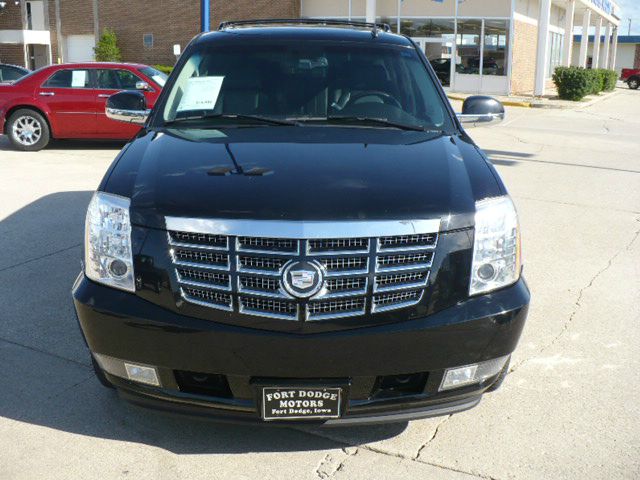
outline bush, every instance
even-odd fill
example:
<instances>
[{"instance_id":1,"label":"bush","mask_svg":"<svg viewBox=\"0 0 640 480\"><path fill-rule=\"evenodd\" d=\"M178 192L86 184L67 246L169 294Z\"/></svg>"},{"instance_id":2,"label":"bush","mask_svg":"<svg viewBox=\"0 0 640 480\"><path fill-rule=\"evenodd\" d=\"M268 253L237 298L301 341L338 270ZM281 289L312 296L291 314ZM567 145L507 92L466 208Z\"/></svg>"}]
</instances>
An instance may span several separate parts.
<instances>
[{"instance_id":1,"label":"bush","mask_svg":"<svg viewBox=\"0 0 640 480\"><path fill-rule=\"evenodd\" d=\"M587 95L597 94L602 91L611 91L615 88L617 80L617 75L615 71L603 69L586 69L579 67L557 67L553 75L553 80L557 88L560 99L576 101L582 100Z\"/></svg>"},{"instance_id":2,"label":"bush","mask_svg":"<svg viewBox=\"0 0 640 480\"><path fill-rule=\"evenodd\" d=\"M591 93L592 85L590 79L586 73L586 69L571 67L557 67L554 72L553 76L553 80L556 86L560 98L566 100L578 101Z\"/></svg>"},{"instance_id":3,"label":"bush","mask_svg":"<svg viewBox=\"0 0 640 480\"><path fill-rule=\"evenodd\" d=\"M612 70L604 69L600 69L599 71L602 77L602 91L607 91L607 92L615 90L617 84L618 76L616 71Z\"/></svg>"},{"instance_id":4,"label":"bush","mask_svg":"<svg viewBox=\"0 0 640 480\"><path fill-rule=\"evenodd\" d=\"M171 73L174 68L173 66L163 65L154 65L154 69L155 68L160 71L167 74L167 75L171 74Z\"/></svg>"},{"instance_id":5,"label":"bush","mask_svg":"<svg viewBox=\"0 0 640 480\"><path fill-rule=\"evenodd\" d=\"M95 58L96 61L113 62L117 62L121 60L121 53L119 48L117 45L117 36L115 32L109 28L105 28L96 47L94 48Z\"/></svg>"}]
</instances>

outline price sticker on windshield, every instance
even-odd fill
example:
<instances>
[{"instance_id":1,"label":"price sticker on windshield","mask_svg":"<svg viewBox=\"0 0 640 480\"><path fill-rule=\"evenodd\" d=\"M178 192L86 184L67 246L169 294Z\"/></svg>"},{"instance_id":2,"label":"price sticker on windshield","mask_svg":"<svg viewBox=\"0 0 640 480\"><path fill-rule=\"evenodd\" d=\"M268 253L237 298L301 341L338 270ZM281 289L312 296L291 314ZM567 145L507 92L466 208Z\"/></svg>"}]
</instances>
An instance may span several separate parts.
<instances>
[{"instance_id":1,"label":"price sticker on windshield","mask_svg":"<svg viewBox=\"0 0 640 480\"><path fill-rule=\"evenodd\" d=\"M222 76L210 76L208 77L193 77L188 79L183 96L176 111L203 110L213 110L219 96L224 79Z\"/></svg>"}]
</instances>

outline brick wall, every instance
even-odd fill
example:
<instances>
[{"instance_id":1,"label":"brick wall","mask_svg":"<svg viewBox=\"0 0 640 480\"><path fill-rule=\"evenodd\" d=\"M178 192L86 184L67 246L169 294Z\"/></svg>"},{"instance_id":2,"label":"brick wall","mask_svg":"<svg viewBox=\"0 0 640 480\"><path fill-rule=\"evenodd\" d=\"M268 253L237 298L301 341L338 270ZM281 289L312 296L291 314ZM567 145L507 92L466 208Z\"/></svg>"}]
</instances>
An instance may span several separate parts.
<instances>
[{"instance_id":1,"label":"brick wall","mask_svg":"<svg viewBox=\"0 0 640 480\"><path fill-rule=\"evenodd\" d=\"M59 4L61 21L61 32L63 36L71 35L94 34L94 19L93 4L92 0L58 0ZM55 16L50 17L55 28ZM130 2L133 3L140 3L138 2ZM49 0L53 2L56 0Z\"/></svg>"},{"instance_id":2,"label":"brick wall","mask_svg":"<svg viewBox=\"0 0 640 480\"><path fill-rule=\"evenodd\" d=\"M200 0L186 0L179 2L172 0L145 0L141 1L121 0L99 0L99 29L111 28L118 34L118 41L124 61L171 65L176 61L173 52L173 45L177 43L184 49L190 40L200 31ZM220 21L253 18L283 18L300 17L300 0L240 0L234 1L212 0L211 28L216 29ZM143 34L153 34L153 47L144 47ZM66 20L63 13L63 25Z\"/></svg>"},{"instance_id":3,"label":"brick wall","mask_svg":"<svg viewBox=\"0 0 640 480\"><path fill-rule=\"evenodd\" d=\"M22 18L20 6L14 5L14 2L7 1L7 5L0 15L0 30L20 30L23 28L22 23ZM0 63L6 63L20 65L24 65L24 46L21 44L10 44L0 43Z\"/></svg>"},{"instance_id":4,"label":"brick wall","mask_svg":"<svg viewBox=\"0 0 640 480\"><path fill-rule=\"evenodd\" d=\"M58 59L61 57L61 53L58 44L56 23L56 19L55 0L45 0L45 7L47 12L49 23L50 38L51 44L51 57L53 63L58 63Z\"/></svg>"},{"instance_id":5,"label":"brick wall","mask_svg":"<svg viewBox=\"0 0 640 480\"><path fill-rule=\"evenodd\" d=\"M4 63L24 66L25 61L24 58L24 44L0 44L0 63Z\"/></svg>"},{"instance_id":6,"label":"brick wall","mask_svg":"<svg viewBox=\"0 0 640 480\"><path fill-rule=\"evenodd\" d=\"M638 44L637 46L636 44L635 52L634 67L632 68L639 69L640 69L640 44Z\"/></svg>"},{"instance_id":7,"label":"brick wall","mask_svg":"<svg viewBox=\"0 0 640 480\"><path fill-rule=\"evenodd\" d=\"M7 4L0 14L0 30L20 30L23 28L22 23L22 19L21 10L20 6L16 6L13 1L5 0Z\"/></svg>"},{"instance_id":8,"label":"brick wall","mask_svg":"<svg viewBox=\"0 0 640 480\"><path fill-rule=\"evenodd\" d=\"M514 23L514 33L512 79L511 89L513 94L530 94L534 92L536 61L538 26L516 20Z\"/></svg>"}]
</instances>

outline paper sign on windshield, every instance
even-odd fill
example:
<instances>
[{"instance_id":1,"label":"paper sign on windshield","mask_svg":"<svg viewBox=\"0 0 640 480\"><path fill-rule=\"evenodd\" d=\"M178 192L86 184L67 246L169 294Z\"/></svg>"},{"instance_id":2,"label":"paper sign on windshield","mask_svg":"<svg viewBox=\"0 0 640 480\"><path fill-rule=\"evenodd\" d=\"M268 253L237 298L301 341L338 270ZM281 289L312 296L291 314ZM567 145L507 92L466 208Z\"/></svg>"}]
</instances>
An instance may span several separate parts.
<instances>
[{"instance_id":1,"label":"paper sign on windshield","mask_svg":"<svg viewBox=\"0 0 640 480\"><path fill-rule=\"evenodd\" d=\"M176 111L199 110L213 110L217 101L223 83L224 77L193 77L188 79L184 94Z\"/></svg>"}]
</instances>

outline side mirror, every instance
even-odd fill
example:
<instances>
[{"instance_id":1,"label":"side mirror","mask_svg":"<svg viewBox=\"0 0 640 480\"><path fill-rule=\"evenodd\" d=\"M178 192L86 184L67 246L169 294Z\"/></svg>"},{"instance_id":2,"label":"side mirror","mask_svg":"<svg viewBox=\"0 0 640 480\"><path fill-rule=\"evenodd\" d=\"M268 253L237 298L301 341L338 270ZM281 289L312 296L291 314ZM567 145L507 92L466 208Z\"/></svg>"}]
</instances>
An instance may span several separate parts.
<instances>
[{"instance_id":1,"label":"side mirror","mask_svg":"<svg viewBox=\"0 0 640 480\"><path fill-rule=\"evenodd\" d=\"M483 126L487 126L502 122L506 117L504 106L497 100L491 97L485 96L471 96L466 99L463 104L462 114L457 115L460 122L466 126L472 127Z\"/></svg>"},{"instance_id":2,"label":"side mirror","mask_svg":"<svg viewBox=\"0 0 640 480\"><path fill-rule=\"evenodd\" d=\"M110 96L107 100L106 104L105 113L108 118L117 121L142 125L145 123L151 111L147 108L146 99L143 93L136 91L122 91Z\"/></svg>"},{"instance_id":3,"label":"side mirror","mask_svg":"<svg viewBox=\"0 0 640 480\"><path fill-rule=\"evenodd\" d=\"M139 81L135 83L136 90L149 91L151 90L151 88L149 84L147 82L143 81Z\"/></svg>"}]
</instances>

